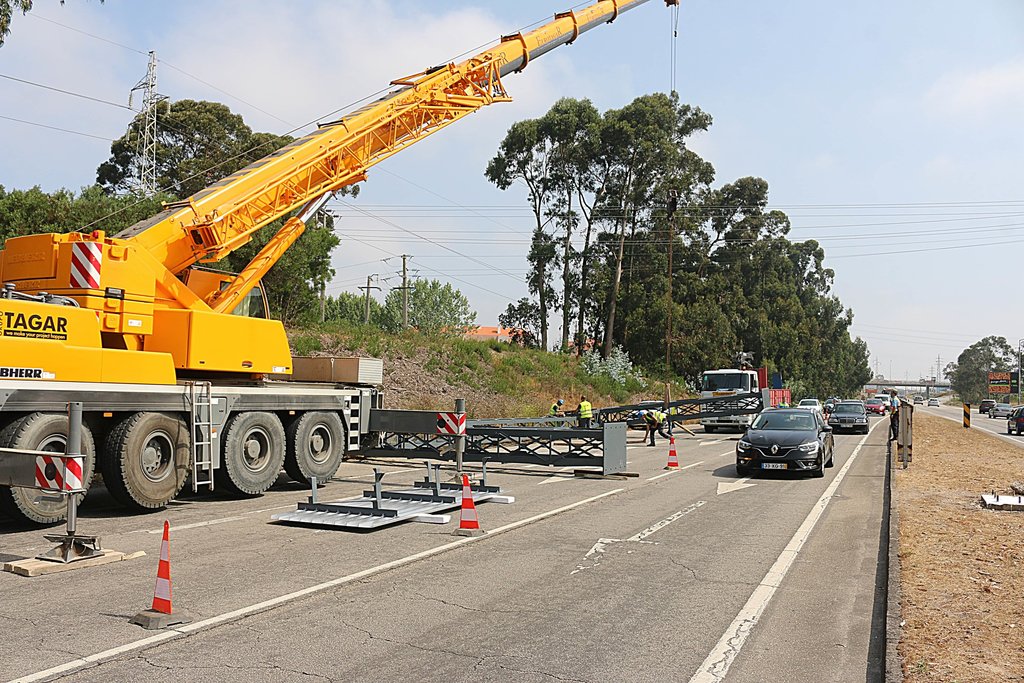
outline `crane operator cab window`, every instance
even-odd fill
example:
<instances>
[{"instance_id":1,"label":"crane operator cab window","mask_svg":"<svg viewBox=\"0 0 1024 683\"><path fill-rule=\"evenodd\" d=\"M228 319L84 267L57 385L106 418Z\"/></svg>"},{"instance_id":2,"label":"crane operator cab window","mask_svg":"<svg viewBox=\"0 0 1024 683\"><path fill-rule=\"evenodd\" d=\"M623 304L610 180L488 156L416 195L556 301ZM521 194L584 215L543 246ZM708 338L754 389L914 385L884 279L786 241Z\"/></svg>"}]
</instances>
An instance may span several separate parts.
<instances>
[{"instance_id":1,"label":"crane operator cab window","mask_svg":"<svg viewBox=\"0 0 1024 683\"><path fill-rule=\"evenodd\" d=\"M267 318L267 314L265 301L261 287L254 287L230 313L233 315L256 318Z\"/></svg>"}]
</instances>

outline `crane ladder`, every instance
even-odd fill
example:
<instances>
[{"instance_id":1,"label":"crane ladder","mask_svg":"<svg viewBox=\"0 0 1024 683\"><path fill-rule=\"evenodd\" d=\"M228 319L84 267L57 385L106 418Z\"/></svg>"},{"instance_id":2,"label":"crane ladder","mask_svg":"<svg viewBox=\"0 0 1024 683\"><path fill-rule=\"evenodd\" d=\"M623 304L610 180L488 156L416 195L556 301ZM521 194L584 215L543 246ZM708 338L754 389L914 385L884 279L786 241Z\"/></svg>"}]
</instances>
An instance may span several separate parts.
<instances>
[{"instance_id":1,"label":"crane ladder","mask_svg":"<svg viewBox=\"0 0 1024 683\"><path fill-rule=\"evenodd\" d=\"M192 382L190 386L192 437L192 490L197 493L201 486L207 486L209 491L214 489L213 416L212 387L210 382Z\"/></svg>"}]
</instances>

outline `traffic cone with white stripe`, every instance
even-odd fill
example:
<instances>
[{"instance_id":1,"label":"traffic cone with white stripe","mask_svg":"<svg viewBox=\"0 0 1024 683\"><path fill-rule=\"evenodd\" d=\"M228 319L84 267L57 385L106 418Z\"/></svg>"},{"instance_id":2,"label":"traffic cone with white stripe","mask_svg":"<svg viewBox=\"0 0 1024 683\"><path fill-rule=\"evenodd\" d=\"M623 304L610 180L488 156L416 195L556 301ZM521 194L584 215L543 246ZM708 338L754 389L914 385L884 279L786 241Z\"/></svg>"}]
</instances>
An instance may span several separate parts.
<instances>
[{"instance_id":1,"label":"traffic cone with white stripe","mask_svg":"<svg viewBox=\"0 0 1024 683\"><path fill-rule=\"evenodd\" d=\"M670 443L668 457L668 462L665 468L667 470L680 468L678 460L674 436L670 436Z\"/></svg>"},{"instance_id":2,"label":"traffic cone with white stripe","mask_svg":"<svg viewBox=\"0 0 1024 683\"><path fill-rule=\"evenodd\" d=\"M160 629L176 624L186 623L191 620L181 615L174 615L172 607L172 595L170 573L169 546L169 523L165 520L163 531L156 583L151 609L145 610L134 616L130 623L137 624L148 630Z\"/></svg>"},{"instance_id":3,"label":"traffic cone with white stripe","mask_svg":"<svg viewBox=\"0 0 1024 683\"><path fill-rule=\"evenodd\" d=\"M172 614L172 591L170 575L169 546L169 523L165 520L154 595L151 610L165 614Z\"/></svg>"},{"instance_id":4,"label":"traffic cone with white stripe","mask_svg":"<svg viewBox=\"0 0 1024 683\"><path fill-rule=\"evenodd\" d=\"M486 532L480 528L476 508L473 499L473 495L467 474L462 474L463 483L462 502L459 528L455 530L454 534L462 536L478 536L482 535Z\"/></svg>"}]
</instances>

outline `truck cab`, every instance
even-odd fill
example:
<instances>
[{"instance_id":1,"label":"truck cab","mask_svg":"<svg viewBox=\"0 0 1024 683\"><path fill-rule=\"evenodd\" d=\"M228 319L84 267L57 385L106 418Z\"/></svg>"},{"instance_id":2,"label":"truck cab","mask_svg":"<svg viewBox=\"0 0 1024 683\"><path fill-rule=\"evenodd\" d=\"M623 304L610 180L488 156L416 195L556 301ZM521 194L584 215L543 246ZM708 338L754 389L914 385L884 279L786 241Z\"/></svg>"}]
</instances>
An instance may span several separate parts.
<instances>
[{"instance_id":1,"label":"truck cab","mask_svg":"<svg viewBox=\"0 0 1024 683\"><path fill-rule=\"evenodd\" d=\"M761 391L757 370L718 369L703 372L701 383L701 398L710 398L752 393L757 393ZM711 433L720 428L731 428L741 432L749 426L754 416L750 415L729 416L701 418L700 422L706 432Z\"/></svg>"}]
</instances>

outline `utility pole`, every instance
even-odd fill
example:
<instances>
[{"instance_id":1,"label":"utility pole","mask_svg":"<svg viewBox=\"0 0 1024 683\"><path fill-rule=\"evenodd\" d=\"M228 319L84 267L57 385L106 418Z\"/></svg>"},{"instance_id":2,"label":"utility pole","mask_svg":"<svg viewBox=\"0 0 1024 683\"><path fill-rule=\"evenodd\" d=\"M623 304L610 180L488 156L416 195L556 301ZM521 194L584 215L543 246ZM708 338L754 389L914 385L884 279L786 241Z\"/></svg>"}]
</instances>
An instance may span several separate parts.
<instances>
[{"instance_id":1,"label":"utility pole","mask_svg":"<svg viewBox=\"0 0 1024 683\"><path fill-rule=\"evenodd\" d=\"M367 276L367 282L365 287L359 287L359 289L365 290L364 319L364 324L369 324L370 316L370 293L371 289L380 290L380 287L371 285L373 277L378 277L378 274L372 274Z\"/></svg>"},{"instance_id":2,"label":"utility pole","mask_svg":"<svg viewBox=\"0 0 1024 683\"><path fill-rule=\"evenodd\" d=\"M157 192L156 179L156 146L157 130L156 125L157 105L168 98L157 93L157 60L155 51L150 51L146 76L133 87L129 95L129 107L131 107L132 95L137 91L141 90L143 94L143 132L138 144L139 168L139 187L142 193L148 196L152 196Z\"/></svg>"},{"instance_id":3,"label":"utility pole","mask_svg":"<svg viewBox=\"0 0 1024 683\"><path fill-rule=\"evenodd\" d=\"M401 255L402 261L402 329L408 329L408 293L409 289L408 280L408 274L407 261L410 256L406 254Z\"/></svg>"}]
</instances>

